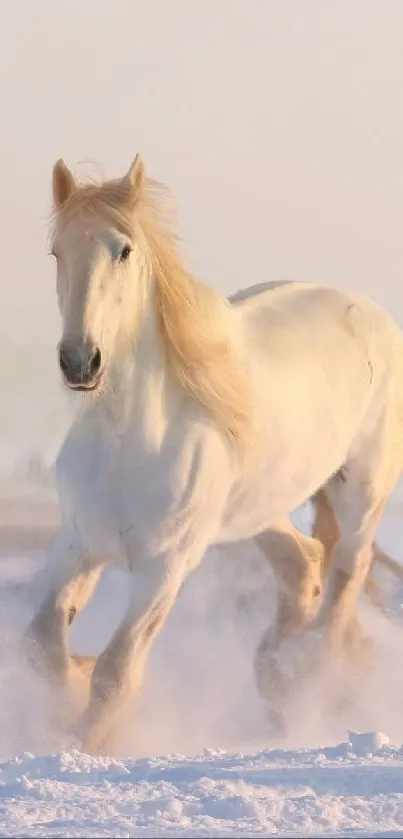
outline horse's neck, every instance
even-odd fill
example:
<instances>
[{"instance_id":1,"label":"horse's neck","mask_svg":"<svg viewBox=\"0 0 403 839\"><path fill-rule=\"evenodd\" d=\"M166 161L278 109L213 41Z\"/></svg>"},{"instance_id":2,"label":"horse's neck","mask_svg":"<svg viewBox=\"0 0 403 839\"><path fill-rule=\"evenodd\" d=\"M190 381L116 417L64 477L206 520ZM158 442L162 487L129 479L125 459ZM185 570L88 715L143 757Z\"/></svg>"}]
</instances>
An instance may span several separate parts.
<instances>
[{"instance_id":1,"label":"horse's neck","mask_svg":"<svg viewBox=\"0 0 403 839\"><path fill-rule=\"evenodd\" d=\"M133 332L133 338L124 347L120 347L109 371L108 384L95 407L98 417L105 420L109 433L130 434L140 438L153 449L158 450L167 434L174 433L180 417L185 421L193 412L194 400L199 401L198 386L188 388L186 358L194 352L193 335L199 356L192 363L201 378L210 376L212 352L222 353L222 339L228 332L228 341L239 340L239 318L233 323L234 314L225 299L211 289L191 280L191 290L183 286L183 295L189 294L190 303L195 302L195 306L181 308L180 291L176 290L178 298L177 309L175 294L168 298L166 309L162 301L156 302L156 290L154 281L148 279L139 292L141 296L141 306ZM181 340L178 363L171 360L167 341L172 340L169 327L165 332L160 322L161 304L166 317L171 318L180 336L182 328L184 335ZM222 379L217 383L217 377L212 383L213 390L224 384ZM205 320L205 311L209 310L209 320ZM179 312L179 322L175 318Z\"/></svg>"},{"instance_id":2,"label":"horse's neck","mask_svg":"<svg viewBox=\"0 0 403 839\"><path fill-rule=\"evenodd\" d=\"M141 436L152 448L160 446L164 436L171 423L171 416L181 396L178 383L166 362L166 357L158 327L156 310L152 295L148 295L145 299L142 313L133 338L117 355L116 359L111 365L108 383L101 397L97 401L95 409L100 419L112 433L123 435L127 433L133 434L133 426L136 426L136 436Z\"/></svg>"}]
</instances>

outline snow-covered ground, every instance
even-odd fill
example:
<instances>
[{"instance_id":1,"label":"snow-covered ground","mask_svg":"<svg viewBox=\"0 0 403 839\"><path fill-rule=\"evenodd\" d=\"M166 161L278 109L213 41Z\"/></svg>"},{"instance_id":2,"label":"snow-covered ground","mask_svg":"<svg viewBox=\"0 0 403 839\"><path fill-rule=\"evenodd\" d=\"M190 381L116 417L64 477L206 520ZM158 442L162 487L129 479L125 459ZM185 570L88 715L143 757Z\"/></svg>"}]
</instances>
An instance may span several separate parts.
<instances>
[{"instance_id":1,"label":"snow-covered ground","mask_svg":"<svg viewBox=\"0 0 403 839\"><path fill-rule=\"evenodd\" d=\"M403 586L387 572L378 573L391 612L390 621L363 602L365 624L375 638L376 665L373 674L361 686L349 707L332 716L326 713L326 683L315 685L293 706L286 739L281 744L273 743L253 681L252 656L261 633L273 618L274 605L271 575L262 559L247 545L232 547L227 557L211 551L188 583L153 650L144 691L119 746L120 759L92 758L80 753L51 724L55 700L27 665L17 643L40 590L43 555L36 545L17 554L11 530L3 526L11 521L11 508L3 509L0 521L3 543L0 561L0 836L122 836L354 836L403 837L403 613ZM120 569L107 571L93 602L73 627L71 647L82 652L97 652L105 644L122 612L127 591L127 579ZM390 506L380 531L380 544L402 562L399 503ZM28 521L28 509L22 511L22 522ZM48 517L47 507L42 507L41 517Z\"/></svg>"},{"instance_id":2,"label":"snow-covered ground","mask_svg":"<svg viewBox=\"0 0 403 839\"><path fill-rule=\"evenodd\" d=\"M203 754L190 757L179 755L117 761L107 758L94 759L77 752L38 757L28 754L16 759L11 759L0 766L0 835L10 837L85 837L125 837L296 836L403 837L403 749L384 747L367 756L358 756L350 742L336 746L313 750L261 751L248 754L206 749Z\"/></svg>"}]
</instances>

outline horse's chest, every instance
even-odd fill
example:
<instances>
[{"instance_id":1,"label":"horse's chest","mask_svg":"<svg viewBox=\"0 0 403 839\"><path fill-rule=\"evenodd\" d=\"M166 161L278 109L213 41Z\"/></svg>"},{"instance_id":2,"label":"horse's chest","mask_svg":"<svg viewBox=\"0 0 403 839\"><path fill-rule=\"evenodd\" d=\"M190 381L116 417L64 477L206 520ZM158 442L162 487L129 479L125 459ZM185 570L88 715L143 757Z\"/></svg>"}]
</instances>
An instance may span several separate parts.
<instances>
[{"instance_id":1,"label":"horse's chest","mask_svg":"<svg viewBox=\"0 0 403 839\"><path fill-rule=\"evenodd\" d=\"M58 469L59 492L64 512L69 519L73 520L87 550L121 559L144 549L165 519L172 500L172 468L156 457L152 457L132 440L126 441L112 435L94 434L92 439L78 435L67 441L59 456Z\"/></svg>"},{"instance_id":2,"label":"horse's chest","mask_svg":"<svg viewBox=\"0 0 403 839\"><path fill-rule=\"evenodd\" d=\"M94 434L93 440L78 436L67 441L60 454L58 464L58 482L60 498L65 514L73 520L88 550L114 556L121 555L125 535L133 525L133 499L143 499L146 491L146 470L142 468L142 464L133 465L131 454L125 445L118 440Z\"/></svg>"}]
</instances>

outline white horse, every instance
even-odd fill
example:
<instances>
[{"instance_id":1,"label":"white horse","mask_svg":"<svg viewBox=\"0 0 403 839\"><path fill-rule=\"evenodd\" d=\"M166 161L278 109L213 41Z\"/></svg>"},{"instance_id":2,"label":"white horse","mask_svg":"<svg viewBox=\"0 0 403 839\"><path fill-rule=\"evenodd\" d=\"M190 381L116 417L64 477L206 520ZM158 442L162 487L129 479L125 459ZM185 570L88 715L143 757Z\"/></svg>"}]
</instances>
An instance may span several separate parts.
<instances>
[{"instance_id":1,"label":"white horse","mask_svg":"<svg viewBox=\"0 0 403 839\"><path fill-rule=\"evenodd\" d=\"M47 594L28 631L28 639L68 687L72 682L74 669L87 663L68 655L67 629L75 612L85 607L105 562L120 562L141 577L142 585L134 590L125 617L103 654L88 664L90 699L79 725L81 749L94 753L112 748L125 709L141 683L148 653L189 574L199 565L208 546L254 537L274 566L282 592L284 582L289 596L279 603L277 643L309 626L326 650L347 651L358 638L357 599L366 582L373 555L373 539L384 506L401 473L403 464L403 334L390 316L362 296L312 284L288 283L251 289L232 302L196 281L184 267L164 212L160 187L145 177L143 164L138 155L124 177L100 184L79 184L61 159L53 169L54 208L52 250L57 262L57 289L63 329L58 355L66 386L83 393L81 409L58 456L57 479L63 521L49 555ZM292 526L288 513L314 494L326 536L306 537ZM268 689L260 677L268 649L267 638L257 654L256 667L262 690ZM331 553L327 585L322 589L322 568L325 553Z\"/></svg>"}]
</instances>

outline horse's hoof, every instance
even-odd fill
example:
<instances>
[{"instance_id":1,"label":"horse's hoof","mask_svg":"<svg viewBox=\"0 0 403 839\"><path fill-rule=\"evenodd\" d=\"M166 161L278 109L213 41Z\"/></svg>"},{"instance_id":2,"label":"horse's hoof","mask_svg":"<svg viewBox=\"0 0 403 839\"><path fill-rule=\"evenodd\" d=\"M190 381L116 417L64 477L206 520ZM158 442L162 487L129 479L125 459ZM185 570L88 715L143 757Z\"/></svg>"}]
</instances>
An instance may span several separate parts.
<instances>
[{"instance_id":1,"label":"horse's hoof","mask_svg":"<svg viewBox=\"0 0 403 839\"><path fill-rule=\"evenodd\" d=\"M269 726L270 740L275 743L281 742L285 738L286 732L286 720L284 710L272 706L268 703L266 713Z\"/></svg>"},{"instance_id":2,"label":"horse's hoof","mask_svg":"<svg viewBox=\"0 0 403 839\"><path fill-rule=\"evenodd\" d=\"M255 663L255 672L257 687L264 704L272 738L278 741L285 738L287 731L287 717L293 706L296 694L300 691L302 684L314 676L319 671L323 655L323 638L320 632L308 630L303 634L287 638L281 641L276 648L271 648L267 645L261 645Z\"/></svg>"},{"instance_id":3,"label":"horse's hoof","mask_svg":"<svg viewBox=\"0 0 403 839\"><path fill-rule=\"evenodd\" d=\"M281 665L286 679L294 685L297 679L299 681L313 676L317 674L326 658L324 638L322 632L315 628L309 628L303 634L289 638L284 640L280 648L281 654Z\"/></svg>"},{"instance_id":4,"label":"horse's hoof","mask_svg":"<svg viewBox=\"0 0 403 839\"><path fill-rule=\"evenodd\" d=\"M94 726L89 726L81 730L80 744L79 749L84 753L93 756L111 756L113 753L112 745L102 728L94 724Z\"/></svg>"}]
</instances>

